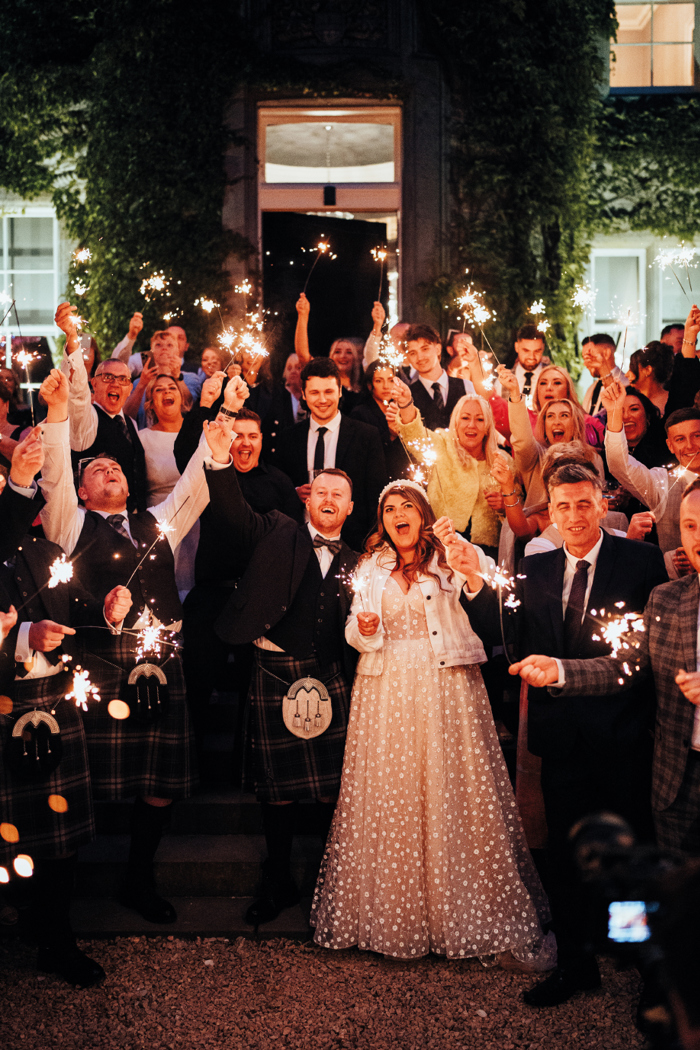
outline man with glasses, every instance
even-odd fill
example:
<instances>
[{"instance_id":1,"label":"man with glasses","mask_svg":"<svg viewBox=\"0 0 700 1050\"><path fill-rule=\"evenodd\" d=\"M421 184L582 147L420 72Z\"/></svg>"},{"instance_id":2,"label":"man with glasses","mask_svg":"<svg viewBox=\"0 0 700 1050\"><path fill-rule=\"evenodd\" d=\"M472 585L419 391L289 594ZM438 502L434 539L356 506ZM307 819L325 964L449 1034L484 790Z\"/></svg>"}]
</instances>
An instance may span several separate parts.
<instances>
[{"instance_id":1,"label":"man with glasses","mask_svg":"<svg viewBox=\"0 0 700 1050\"><path fill-rule=\"evenodd\" d=\"M99 364L90 385L79 343L74 337L75 331L72 316L76 309L66 302L59 305L55 318L56 324L68 336L61 370L69 377L70 429L70 442L74 471L81 461L87 461L100 454L110 455L120 464L128 483L129 491L128 507L130 511L147 509L147 499L145 454L134 422L123 413L124 406L132 391L132 382L128 365L112 358Z\"/></svg>"}]
</instances>

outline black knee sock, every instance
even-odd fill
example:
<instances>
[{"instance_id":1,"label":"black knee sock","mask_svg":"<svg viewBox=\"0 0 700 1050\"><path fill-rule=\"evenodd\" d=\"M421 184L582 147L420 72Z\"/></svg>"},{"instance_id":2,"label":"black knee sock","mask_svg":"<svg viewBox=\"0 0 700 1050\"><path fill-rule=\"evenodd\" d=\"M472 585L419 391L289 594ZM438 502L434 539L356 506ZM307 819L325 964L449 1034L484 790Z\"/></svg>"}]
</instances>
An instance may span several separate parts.
<instances>
[{"instance_id":1,"label":"black knee sock","mask_svg":"<svg viewBox=\"0 0 700 1050\"><path fill-rule=\"evenodd\" d=\"M336 802L325 802L317 801L316 805L317 825L322 844L325 847L330 830L336 806Z\"/></svg>"},{"instance_id":2,"label":"black knee sock","mask_svg":"<svg viewBox=\"0 0 700 1050\"><path fill-rule=\"evenodd\" d=\"M276 805L268 803L262 803L263 828L265 835L268 857L265 867L266 871L271 877L287 880L291 878L290 865L292 844L295 828L298 803L294 802L284 805Z\"/></svg>"},{"instance_id":3,"label":"black knee sock","mask_svg":"<svg viewBox=\"0 0 700 1050\"><path fill-rule=\"evenodd\" d=\"M130 885L153 885L153 862L166 823L169 818L170 805L164 806L155 806L147 804L142 798L137 798L132 811L131 824L131 837L127 868L126 882Z\"/></svg>"},{"instance_id":4,"label":"black knee sock","mask_svg":"<svg viewBox=\"0 0 700 1050\"><path fill-rule=\"evenodd\" d=\"M70 922L69 912L77 863L77 855L73 854L67 857L59 859L36 859L32 879L32 906L37 937L40 947L61 948L75 946L75 939Z\"/></svg>"}]
</instances>

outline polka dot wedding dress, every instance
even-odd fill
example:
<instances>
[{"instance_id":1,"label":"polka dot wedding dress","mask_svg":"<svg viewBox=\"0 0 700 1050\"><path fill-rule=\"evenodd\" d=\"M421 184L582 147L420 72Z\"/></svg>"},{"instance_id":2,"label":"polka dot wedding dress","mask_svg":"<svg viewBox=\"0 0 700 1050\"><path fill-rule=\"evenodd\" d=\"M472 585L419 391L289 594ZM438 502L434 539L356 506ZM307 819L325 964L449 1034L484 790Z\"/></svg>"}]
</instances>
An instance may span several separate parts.
<instances>
[{"instance_id":1,"label":"polka dot wedding dress","mask_svg":"<svg viewBox=\"0 0 700 1050\"><path fill-rule=\"evenodd\" d=\"M341 789L316 888L311 915L317 944L331 948L360 947L398 958L414 958L433 952L453 958L478 956L484 960L506 950L538 970L553 965L551 935L543 942L540 922L548 918L546 900L530 856L496 732L482 675L476 665L439 669L430 644L420 588L414 583L406 596L391 577L383 591L384 662L381 676L357 675L353 691Z\"/></svg>"}]
</instances>

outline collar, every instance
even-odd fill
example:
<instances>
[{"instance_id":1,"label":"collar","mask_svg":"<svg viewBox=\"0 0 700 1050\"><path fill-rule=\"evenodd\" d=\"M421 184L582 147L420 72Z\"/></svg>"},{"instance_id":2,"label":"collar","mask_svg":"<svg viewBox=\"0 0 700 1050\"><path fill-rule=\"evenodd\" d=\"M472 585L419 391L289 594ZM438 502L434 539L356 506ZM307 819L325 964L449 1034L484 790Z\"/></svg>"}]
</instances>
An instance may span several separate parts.
<instances>
[{"instance_id":1,"label":"collar","mask_svg":"<svg viewBox=\"0 0 700 1050\"><path fill-rule=\"evenodd\" d=\"M318 423L310 416L310 429L312 432L316 432L323 426L329 431L334 431L339 428L342 418L340 411L338 411L334 417L329 421L325 423Z\"/></svg>"},{"instance_id":2,"label":"collar","mask_svg":"<svg viewBox=\"0 0 700 1050\"><path fill-rule=\"evenodd\" d=\"M432 397L432 388L435 383L439 383L442 389L446 386L449 387L449 378L446 372L442 369L440 376L436 379L427 379L419 374L418 375L419 380L424 386L426 390Z\"/></svg>"},{"instance_id":3,"label":"collar","mask_svg":"<svg viewBox=\"0 0 700 1050\"><path fill-rule=\"evenodd\" d=\"M604 534L601 528L598 541L592 549L581 559L575 558L568 550L565 543L563 547L568 565L575 573L578 560L587 560L591 566L595 567L604 537Z\"/></svg>"},{"instance_id":4,"label":"collar","mask_svg":"<svg viewBox=\"0 0 700 1050\"><path fill-rule=\"evenodd\" d=\"M93 511L101 516L106 520L109 517L117 514L127 521L129 516L127 509L120 512L114 512L99 510L95 508Z\"/></svg>"},{"instance_id":5,"label":"collar","mask_svg":"<svg viewBox=\"0 0 700 1050\"><path fill-rule=\"evenodd\" d=\"M111 419L117 418L117 416L122 417L126 422L126 418L122 408L118 413L114 414L111 413L105 408L101 405L97 403L93 406L101 411Z\"/></svg>"},{"instance_id":6,"label":"collar","mask_svg":"<svg viewBox=\"0 0 700 1050\"><path fill-rule=\"evenodd\" d=\"M307 527L312 540L318 535L323 535L308 521ZM336 535L338 536L328 537L323 536L323 540L324 539L331 541L339 541L341 538L340 534Z\"/></svg>"}]
</instances>

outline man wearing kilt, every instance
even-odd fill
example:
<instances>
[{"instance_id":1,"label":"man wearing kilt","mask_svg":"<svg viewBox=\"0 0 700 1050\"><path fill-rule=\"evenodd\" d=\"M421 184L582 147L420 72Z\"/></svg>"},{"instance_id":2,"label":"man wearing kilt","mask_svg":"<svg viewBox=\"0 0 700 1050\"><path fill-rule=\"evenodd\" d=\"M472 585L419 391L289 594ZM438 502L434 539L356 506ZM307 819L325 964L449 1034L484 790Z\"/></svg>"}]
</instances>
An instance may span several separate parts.
<instances>
[{"instance_id":1,"label":"man wearing kilt","mask_svg":"<svg viewBox=\"0 0 700 1050\"><path fill-rule=\"evenodd\" d=\"M84 718L94 796L98 799L135 798L127 872L119 900L157 924L176 921L175 909L155 891L153 863L171 801L190 795L194 778L191 741L181 661L178 652L182 613L175 581L173 551L210 501L203 466L211 470L229 464L230 426L217 422L205 426L206 435L169 497L145 513L127 513L128 484L118 462L104 455L82 464L77 495L73 484L68 439L68 380L55 368L42 385L41 393L49 408L43 436L45 461L41 484L47 502L41 517L46 534L77 562L83 583L97 599L114 590L120 600L132 600L127 615L116 627L94 620L92 628L82 632L89 655L86 661L92 682L99 690L103 702L89 706ZM248 394L244 383L235 378L243 392L240 404Z\"/></svg>"},{"instance_id":2,"label":"man wearing kilt","mask_svg":"<svg viewBox=\"0 0 700 1050\"><path fill-rule=\"evenodd\" d=\"M85 735L79 710L66 696L71 691L72 669L82 658L73 625L92 622L98 617L121 619L124 611L111 594L106 596L104 607L83 590L75 577L55 587L49 585L51 564L63 554L58 546L27 533L42 504L34 478L44 460L38 427L14 449L9 485L0 496L0 603L4 631L12 629L3 643L0 670L0 690L4 694L0 714L0 820L11 826L10 841L0 840L0 864L9 871L17 854L30 855L34 864L31 888L34 929L39 945L38 968L59 974L71 983L90 987L105 978L103 968L78 949L70 923L69 913L78 847L94 838L94 818Z\"/></svg>"},{"instance_id":3,"label":"man wearing kilt","mask_svg":"<svg viewBox=\"0 0 700 1050\"><path fill-rule=\"evenodd\" d=\"M256 661L250 693L253 760L256 796L261 803L268 857L263 866L262 892L248 910L245 921L257 927L297 902L300 896L289 869L297 803L303 799L316 798L323 829L328 832L340 784L351 688L357 654L345 643L344 630L352 595L350 577L359 557L340 539L341 528L352 509L352 482L344 471L330 467L315 478L306 502L309 522L301 525L278 511L258 515L243 499L234 467L207 476L213 517L249 563L215 625L218 636L227 643L255 643Z\"/></svg>"}]
</instances>

